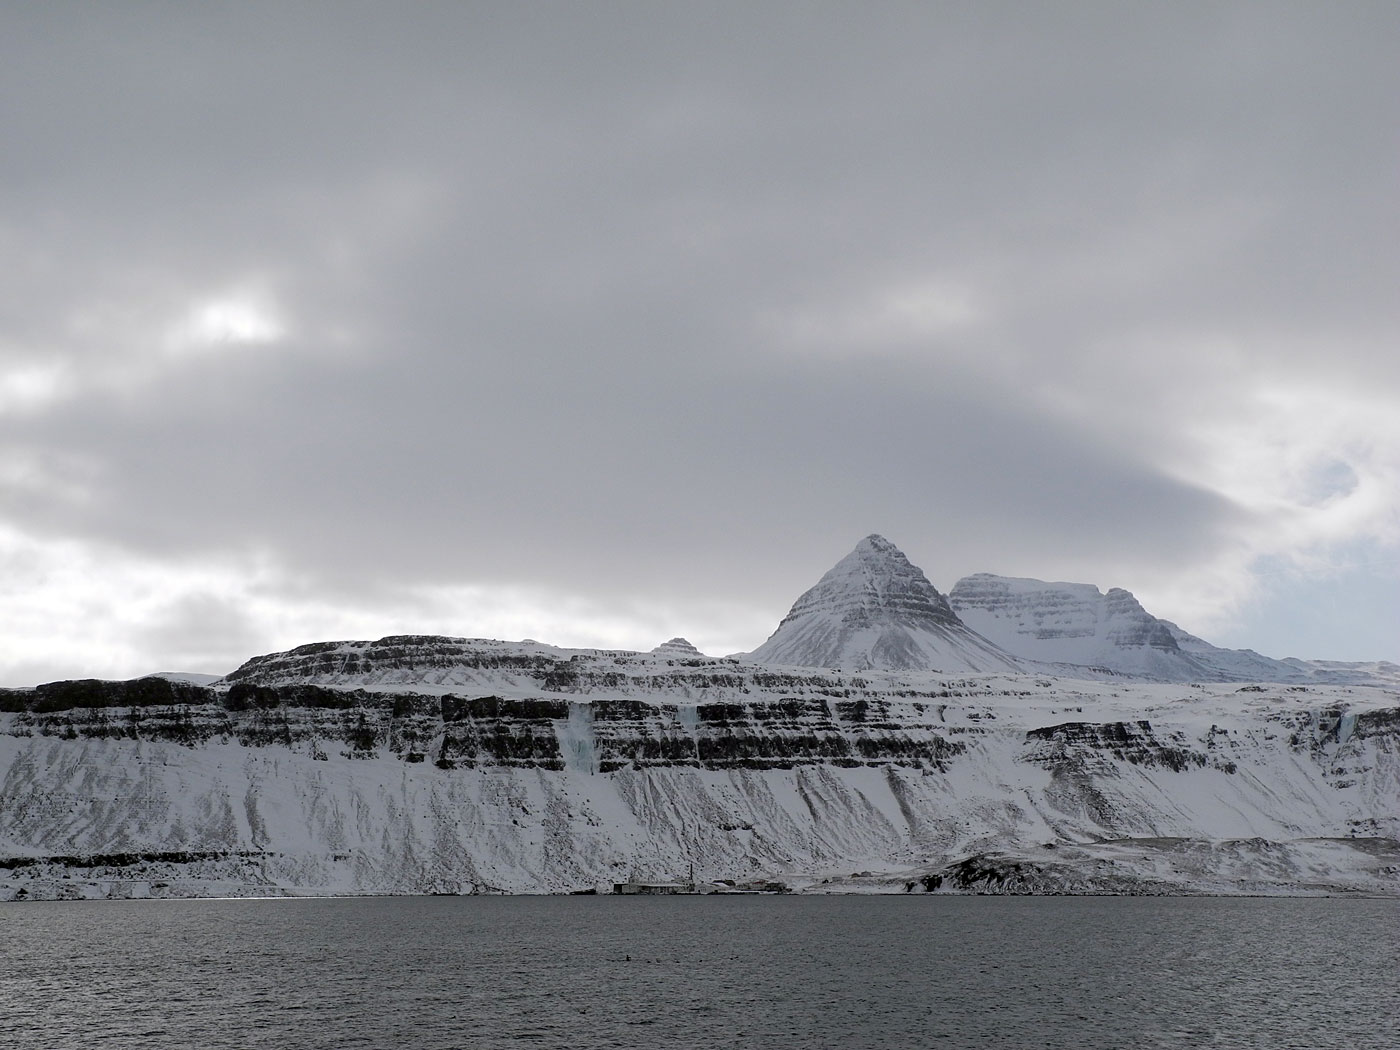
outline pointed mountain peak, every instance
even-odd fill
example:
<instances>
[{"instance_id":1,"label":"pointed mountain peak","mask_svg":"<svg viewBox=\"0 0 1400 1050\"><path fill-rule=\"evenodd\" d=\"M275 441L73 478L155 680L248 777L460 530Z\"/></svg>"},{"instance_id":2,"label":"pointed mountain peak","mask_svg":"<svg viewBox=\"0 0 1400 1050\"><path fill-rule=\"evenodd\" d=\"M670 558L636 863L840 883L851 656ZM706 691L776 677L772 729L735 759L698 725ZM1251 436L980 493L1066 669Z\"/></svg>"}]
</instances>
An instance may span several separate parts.
<instances>
[{"instance_id":1,"label":"pointed mountain peak","mask_svg":"<svg viewBox=\"0 0 1400 1050\"><path fill-rule=\"evenodd\" d=\"M902 566L910 564L904 553L893 543L881 535L872 533L859 541L842 562L854 559L869 565L878 565L886 563Z\"/></svg>"},{"instance_id":2,"label":"pointed mountain peak","mask_svg":"<svg viewBox=\"0 0 1400 1050\"><path fill-rule=\"evenodd\" d=\"M884 537L876 533L872 533L863 538L857 545L853 552L868 551L883 553L893 553L903 557L902 553L894 544Z\"/></svg>"},{"instance_id":3,"label":"pointed mountain peak","mask_svg":"<svg viewBox=\"0 0 1400 1050\"><path fill-rule=\"evenodd\" d=\"M940 624L957 623L957 617L948 603L927 578L892 542L877 534L871 534L860 541L853 550L822 577L818 584L797 600L787 618L818 607L840 612L842 621L848 623L928 621Z\"/></svg>"},{"instance_id":4,"label":"pointed mountain peak","mask_svg":"<svg viewBox=\"0 0 1400 1050\"><path fill-rule=\"evenodd\" d=\"M947 600L893 543L876 533L863 539L796 602L770 638L750 655L758 662L802 666L902 669L1001 670L1015 668L1015 660L964 627Z\"/></svg>"}]
</instances>

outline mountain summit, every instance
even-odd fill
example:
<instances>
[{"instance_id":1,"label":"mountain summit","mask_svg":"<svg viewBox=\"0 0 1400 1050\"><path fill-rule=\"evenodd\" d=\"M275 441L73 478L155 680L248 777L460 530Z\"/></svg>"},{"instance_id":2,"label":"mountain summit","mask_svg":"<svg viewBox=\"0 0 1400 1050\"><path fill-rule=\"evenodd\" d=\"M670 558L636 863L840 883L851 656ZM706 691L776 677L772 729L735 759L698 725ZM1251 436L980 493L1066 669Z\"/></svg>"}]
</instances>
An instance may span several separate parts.
<instances>
[{"instance_id":1,"label":"mountain summit","mask_svg":"<svg viewBox=\"0 0 1400 1050\"><path fill-rule=\"evenodd\" d=\"M704 656L693 644L683 637L675 637L662 643L651 650L652 654L674 658L678 657L691 658L700 658Z\"/></svg>"},{"instance_id":2,"label":"mountain summit","mask_svg":"<svg viewBox=\"0 0 1400 1050\"><path fill-rule=\"evenodd\" d=\"M797 600L771 637L748 656L758 663L855 669L970 671L1020 670L1015 658L967 628L945 598L893 543L874 533L863 540Z\"/></svg>"}]
</instances>

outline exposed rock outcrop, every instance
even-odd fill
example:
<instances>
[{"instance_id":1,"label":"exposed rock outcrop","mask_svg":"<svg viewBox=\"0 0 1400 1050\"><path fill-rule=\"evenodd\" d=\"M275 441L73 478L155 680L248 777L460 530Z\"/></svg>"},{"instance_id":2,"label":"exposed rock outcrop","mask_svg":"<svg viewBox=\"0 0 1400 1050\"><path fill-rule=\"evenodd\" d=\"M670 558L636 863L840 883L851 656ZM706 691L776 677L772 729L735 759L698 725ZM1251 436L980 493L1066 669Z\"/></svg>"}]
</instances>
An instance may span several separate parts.
<instances>
[{"instance_id":1,"label":"exposed rock outcrop","mask_svg":"<svg viewBox=\"0 0 1400 1050\"><path fill-rule=\"evenodd\" d=\"M1400 698L1374 689L1326 687L1165 687L1026 676L778 669L739 662L417 636L311 646L255 659L214 688L170 682L65 683L5 692L0 720L0 897L281 893L569 891L637 877L677 879L694 863L701 876L831 888L841 872L864 871L878 887L1000 892L1400 892L1394 840L1400 833Z\"/></svg>"}]
</instances>

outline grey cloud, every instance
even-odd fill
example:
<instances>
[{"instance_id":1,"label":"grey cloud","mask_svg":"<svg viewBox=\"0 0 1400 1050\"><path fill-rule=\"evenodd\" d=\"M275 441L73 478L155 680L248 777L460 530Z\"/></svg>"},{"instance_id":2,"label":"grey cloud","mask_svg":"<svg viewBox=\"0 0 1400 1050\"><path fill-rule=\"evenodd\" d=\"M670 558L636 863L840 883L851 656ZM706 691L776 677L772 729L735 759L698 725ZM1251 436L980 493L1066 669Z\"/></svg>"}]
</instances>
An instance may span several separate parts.
<instances>
[{"instance_id":1,"label":"grey cloud","mask_svg":"<svg viewBox=\"0 0 1400 1050\"><path fill-rule=\"evenodd\" d=\"M1395 140L1388 135L1400 22L1386 9L1321 11L1309 5L1044 8L1000 5L796 6L385 7L338 4L205 9L163 5L23 10L0 48L0 252L15 280L0 295L0 356L63 354L95 373L115 353L143 352L71 326L93 304L130 304L133 329L231 283L257 277L289 315L289 339L273 348L184 362L126 390L95 381L41 415L0 420L0 449L79 466L87 501L0 488L3 516L42 534L106 537L147 553L263 548L347 594L421 580L555 583L605 593L725 596L743 588L772 603L873 528L961 573L1040 551L1118 566L1191 562L1224 547L1245 512L1162 471L1182 400L1223 380L1200 333L1238 339L1246 371L1308 366L1319 342L1347 332L1361 349L1334 352L1333 373L1394 375L1395 364L1364 349L1395 330ZM838 345L827 355L781 345L772 321L935 273L973 285L987 314L926 344ZM1056 383L1130 409L1132 428L1054 413L1040 395ZM1142 361L1143 344L1165 346L1161 368Z\"/></svg>"},{"instance_id":2,"label":"grey cloud","mask_svg":"<svg viewBox=\"0 0 1400 1050\"><path fill-rule=\"evenodd\" d=\"M549 581L598 592L696 594L726 576L735 588L785 574L766 567L804 541L819 550L889 520L965 565L1031 533L1048 549L1123 557L1149 547L1157 557L1199 555L1233 512L1217 498L1160 477L985 389L940 383L897 363L832 366L828 374L797 379L775 368L709 377L681 369L642 376L498 374L483 393L470 365L421 372L392 364L360 375L284 365L266 386L176 391L136 419L95 398L50 419L50 443L106 451L97 495L80 518L66 505L50 508L70 528L121 539L149 553L251 544L272 547L345 589L452 578ZM8 510L20 519L45 509L30 498ZM60 523L51 517L30 522L50 529Z\"/></svg>"},{"instance_id":3,"label":"grey cloud","mask_svg":"<svg viewBox=\"0 0 1400 1050\"><path fill-rule=\"evenodd\" d=\"M191 594L178 599L157 612L153 618L133 632L131 644L150 655L160 666L147 667L146 672L190 669L202 670L206 673L226 673L252 654L266 648L267 633L247 612L227 600L211 594Z\"/></svg>"}]
</instances>

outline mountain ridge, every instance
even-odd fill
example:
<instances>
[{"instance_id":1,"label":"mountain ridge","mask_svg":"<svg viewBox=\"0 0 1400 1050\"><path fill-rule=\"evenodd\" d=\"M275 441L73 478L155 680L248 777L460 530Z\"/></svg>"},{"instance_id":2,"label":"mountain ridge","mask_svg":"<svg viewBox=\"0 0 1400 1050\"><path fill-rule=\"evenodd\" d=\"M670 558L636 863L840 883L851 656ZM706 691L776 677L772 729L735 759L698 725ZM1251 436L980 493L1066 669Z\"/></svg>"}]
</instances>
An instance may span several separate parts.
<instances>
[{"instance_id":1,"label":"mountain ridge","mask_svg":"<svg viewBox=\"0 0 1400 1050\"><path fill-rule=\"evenodd\" d=\"M1126 590L981 576L981 600L965 603L1016 646L1031 638L1046 652L1117 660L1120 670L1016 659L981 637L892 543L871 535L800 598L773 638L849 666L798 666L703 654L679 637L644 653L420 634L310 643L253 657L214 683L169 674L121 682L69 681L0 691L0 900L373 893L593 892L630 878L679 880L692 866L715 886L767 880L808 892L1364 894L1400 897L1400 673L1393 664L1352 668L1223 651L1146 612ZM992 672L950 669L991 653L1009 664ZM1299 676L1294 683L1227 678L1248 669ZM1172 662L1148 681L1143 658ZM1204 680L1167 678L1189 664Z\"/></svg>"},{"instance_id":2,"label":"mountain ridge","mask_svg":"<svg viewBox=\"0 0 1400 1050\"><path fill-rule=\"evenodd\" d=\"M1381 661L1365 664L1268 658L1251 650L1222 649L1147 611L1129 590L1113 587L1104 592L1094 585L979 573L961 578L949 592L949 602L968 626L1021 660L1053 665L1061 670L1071 667L1093 668L1153 681L1265 681L1281 683L1329 682L1336 684L1400 683L1400 667Z\"/></svg>"}]
</instances>

